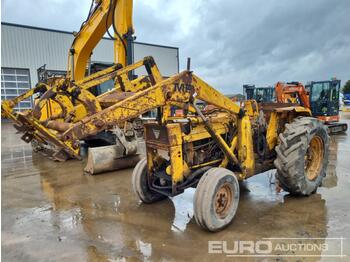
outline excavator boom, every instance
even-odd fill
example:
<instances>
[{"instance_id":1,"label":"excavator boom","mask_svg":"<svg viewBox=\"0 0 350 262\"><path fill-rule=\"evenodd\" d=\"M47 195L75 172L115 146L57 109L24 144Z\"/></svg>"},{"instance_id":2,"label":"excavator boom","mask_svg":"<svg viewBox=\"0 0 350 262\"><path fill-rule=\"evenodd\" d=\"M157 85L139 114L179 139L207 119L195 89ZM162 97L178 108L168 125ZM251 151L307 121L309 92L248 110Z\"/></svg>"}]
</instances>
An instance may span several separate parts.
<instances>
[{"instance_id":1,"label":"excavator boom","mask_svg":"<svg viewBox=\"0 0 350 262\"><path fill-rule=\"evenodd\" d=\"M275 87L277 102L285 103L296 102L292 100L298 99L300 103L303 107L310 108L310 104L308 94L303 84L296 82L288 83L278 82Z\"/></svg>"},{"instance_id":2,"label":"excavator boom","mask_svg":"<svg viewBox=\"0 0 350 262\"><path fill-rule=\"evenodd\" d=\"M84 78L87 64L93 50L106 33L111 26L112 26L115 35L114 37L114 59L115 63L120 63L123 67L132 62L131 49L131 45L130 43L133 39L132 35L134 32L132 21L132 16L133 0L92 0L92 4L86 21L82 25L80 31L77 33L69 51L68 74L71 80L77 81Z\"/></svg>"}]
</instances>

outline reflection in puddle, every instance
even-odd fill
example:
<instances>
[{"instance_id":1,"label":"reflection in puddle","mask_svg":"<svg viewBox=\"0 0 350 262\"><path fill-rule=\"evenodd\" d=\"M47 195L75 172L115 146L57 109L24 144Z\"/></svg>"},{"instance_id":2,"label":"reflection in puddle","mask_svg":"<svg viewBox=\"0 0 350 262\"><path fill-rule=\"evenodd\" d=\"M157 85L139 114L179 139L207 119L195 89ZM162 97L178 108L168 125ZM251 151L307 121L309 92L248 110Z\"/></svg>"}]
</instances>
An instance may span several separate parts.
<instances>
[{"instance_id":1,"label":"reflection in puddle","mask_svg":"<svg viewBox=\"0 0 350 262\"><path fill-rule=\"evenodd\" d=\"M336 186L337 186L338 179L336 170L337 168L337 164L338 146L338 142L335 138L333 135L330 139L329 150L329 155L328 160L329 158L326 175L323 180L322 183L322 187L328 188L332 188Z\"/></svg>"},{"instance_id":2,"label":"reflection in puddle","mask_svg":"<svg viewBox=\"0 0 350 262\"><path fill-rule=\"evenodd\" d=\"M30 165L32 161L32 150L30 146L26 145L12 145L7 147L6 146L6 150L2 150L1 153L1 164L5 167L1 169L4 170L4 168L8 168L9 169L5 171L15 171L21 168L24 169L18 165L20 164L25 165ZM12 163L16 163L15 167Z\"/></svg>"},{"instance_id":3,"label":"reflection in puddle","mask_svg":"<svg viewBox=\"0 0 350 262\"><path fill-rule=\"evenodd\" d=\"M151 257L152 253L152 247L151 243L146 243L140 240L137 240L136 242L136 246L139 251L141 252L145 259L146 260Z\"/></svg>"},{"instance_id":4,"label":"reflection in puddle","mask_svg":"<svg viewBox=\"0 0 350 262\"><path fill-rule=\"evenodd\" d=\"M284 201L284 196L289 193L282 191L279 192L279 190L276 186L276 181L275 176L276 170L274 169L254 176L246 180L241 182L240 185L241 194L243 194L247 197L252 200L257 200L266 202L270 202L283 203ZM248 192L250 194L244 194Z\"/></svg>"},{"instance_id":5,"label":"reflection in puddle","mask_svg":"<svg viewBox=\"0 0 350 262\"><path fill-rule=\"evenodd\" d=\"M185 192L181 194L174 197L170 197L174 205L175 209L175 217L172 225L171 230L177 232L179 231L184 232L188 223L189 223L192 218L194 214L193 207L193 201L195 190L194 188L189 188L185 190Z\"/></svg>"}]
</instances>

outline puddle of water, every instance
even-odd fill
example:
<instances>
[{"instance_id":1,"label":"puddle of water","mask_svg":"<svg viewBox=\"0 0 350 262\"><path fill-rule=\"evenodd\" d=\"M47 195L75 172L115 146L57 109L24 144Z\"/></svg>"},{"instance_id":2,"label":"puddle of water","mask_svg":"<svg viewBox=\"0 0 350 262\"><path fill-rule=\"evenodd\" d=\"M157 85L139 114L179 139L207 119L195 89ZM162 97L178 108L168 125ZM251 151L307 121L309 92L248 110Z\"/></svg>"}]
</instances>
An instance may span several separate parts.
<instances>
[{"instance_id":1,"label":"puddle of water","mask_svg":"<svg viewBox=\"0 0 350 262\"><path fill-rule=\"evenodd\" d=\"M181 194L174 197L170 197L174 205L175 209L175 215L172 226L171 225L171 230L175 232L184 232L186 229L187 225L190 221L192 218L194 214L193 207L193 200L195 192L195 188L188 188Z\"/></svg>"},{"instance_id":2,"label":"puddle of water","mask_svg":"<svg viewBox=\"0 0 350 262\"><path fill-rule=\"evenodd\" d=\"M152 255L152 244L150 243L146 243L140 240L137 240L136 242L136 246L139 251L141 252L145 259L150 258Z\"/></svg>"}]
</instances>

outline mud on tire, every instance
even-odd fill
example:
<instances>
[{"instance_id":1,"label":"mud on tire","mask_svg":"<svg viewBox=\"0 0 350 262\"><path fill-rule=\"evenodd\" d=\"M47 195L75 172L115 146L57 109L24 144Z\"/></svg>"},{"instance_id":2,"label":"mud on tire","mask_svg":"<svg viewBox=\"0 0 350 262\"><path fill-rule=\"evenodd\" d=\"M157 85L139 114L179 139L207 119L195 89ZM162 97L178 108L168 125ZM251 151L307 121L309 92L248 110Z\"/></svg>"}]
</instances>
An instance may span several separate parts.
<instances>
[{"instance_id":1,"label":"mud on tire","mask_svg":"<svg viewBox=\"0 0 350 262\"><path fill-rule=\"evenodd\" d=\"M277 169L276 178L282 189L294 195L309 195L316 192L317 188L321 185L322 181L325 176L328 163L329 145L329 137L327 131L327 127L320 121L311 117L300 117L295 119L292 123L286 125L285 131L279 135L279 143L276 149L277 156L274 164Z\"/></svg>"}]
</instances>

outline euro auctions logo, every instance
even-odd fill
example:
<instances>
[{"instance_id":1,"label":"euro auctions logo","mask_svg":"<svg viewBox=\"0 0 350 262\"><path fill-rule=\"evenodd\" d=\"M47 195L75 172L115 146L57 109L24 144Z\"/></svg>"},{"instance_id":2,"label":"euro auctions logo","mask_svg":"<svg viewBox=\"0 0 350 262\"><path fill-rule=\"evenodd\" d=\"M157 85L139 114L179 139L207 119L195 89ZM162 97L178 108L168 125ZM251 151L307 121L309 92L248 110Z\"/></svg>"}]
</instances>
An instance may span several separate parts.
<instances>
[{"instance_id":1,"label":"euro auctions logo","mask_svg":"<svg viewBox=\"0 0 350 262\"><path fill-rule=\"evenodd\" d=\"M228 241L209 241L208 252L212 254L216 253L217 254L223 253L228 255L235 254L247 254L245 253L254 254L269 254L273 252L273 246L271 241L233 241L233 243L229 243Z\"/></svg>"},{"instance_id":2,"label":"euro auctions logo","mask_svg":"<svg viewBox=\"0 0 350 262\"><path fill-rule=\"evenodd\" d=\"M344 238L265 238L255 241L244 240L222 241L208 241L208 254L220 254L225 255L228 257L337 257L342 258L347 256L343 254L343 244Z\"/></svg>"}]
</instances>

